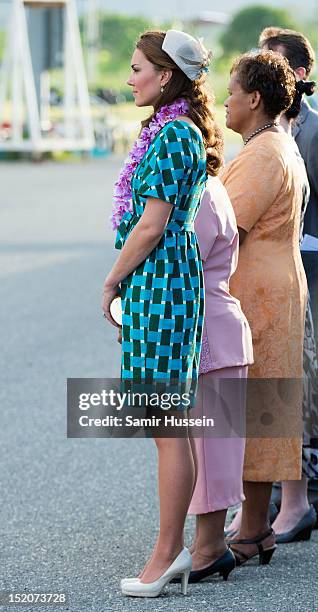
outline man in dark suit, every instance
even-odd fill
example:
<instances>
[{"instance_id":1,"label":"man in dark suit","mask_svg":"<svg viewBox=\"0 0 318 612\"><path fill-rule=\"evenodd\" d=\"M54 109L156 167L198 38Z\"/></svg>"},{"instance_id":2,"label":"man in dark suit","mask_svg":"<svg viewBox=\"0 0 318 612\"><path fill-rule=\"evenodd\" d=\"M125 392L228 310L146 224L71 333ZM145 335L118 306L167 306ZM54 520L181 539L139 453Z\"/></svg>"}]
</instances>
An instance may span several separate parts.
<instances>
[{"instance_id":1,"label":"man in dark suit","mask_svg":"<svg viewBox=\"0 0 318 612\"><path fill-rule=\"evenodd\" d=\"M294 124L293 134L305 163L310 186L310 198L305 215L304 226L304 233L318 238L318 112L311 108L306 100L303 100L301 111ZM271 50L281 53L287 58L298 79L306 80L310 77L315 60L315 53L308 39L301 33L285 29L271 27L264 30L260 35L259 44L262 49ZM303 260L309 288L315 330L316 342L318 349L318 252L303 252Z\"/></svg>"},{"instance_id":2,"label":"man in dark suit","mask_svg":"<svg viewBox=\"0 0 318 612\"><path fill-rule=\"evenodd\" d=\"M318 238L318 112L310 108L307 101L303 101L301 111L295 123L293 134L306 165L307 173L310 185L310 198L305 215L304 224L304 233ZM307 279L311 302L311 306L315 331L316 345L318 352L318 252L312 251L302 251L302 257Z\"/></svg>"},{"instance_id":3,"label":"man in dark suit","mask_svg":"<svg viewBox=\"0 0 318 612\"><path fill-rule=\"evenodd\" d=\"M307 101L303 100L301 110L295 122L293 129L293 134L305 163L309 181L311 194L305 215L304 226L304 233L318 238L318 112L312 109ZM280 53L287 58L296 75L297 79L306 80L310 77L315 60L315 53L308 39L301 33L281 28L271 27L266 29L260 34L259 45L261 49L274 51ZM274 526L276 532L280 534L278 541L292 541L295 537L301 539L302 528L307 520L308 526L313 519L308 508L307 493L307 478L300 481L284 483L282 510ZM311 299L311 303L317 346L318 334L318 251L303 251L302 256ZM310 480L308 489L309 499L314 505L318 513L318 480ZM281 502L281 490L276 484L273 491L272 499L279 506Z\"/></svg>"},{"instance_id":4,"label":"man in dark suit","mask_svg":"<svg viewBox=\"0 0 318 612\"><path fill-rule=\"evenodd\" d=\"M294 125L293 134L305 163L310 184L311 190L311 194L305 217L305 223L304 232L313 236L318 237L318 112L311 108L307 101L303 100L301 111ZM286 57L296 74L296 77L301 80L306 80L310 77L315 60L315 53L308 39L301 33L285 29L271 27L264 29L260 36L259 44L262 49L271 50L280 53Z\"/></svg>"},{"instance_id":5,"label":"man in dark suit","mask_svg":"<svg viewBox=\"0 0 318 612\"><path fill-rule=\"evenodd\" d=\"M305 216L304 233L314 236L318 238L318 112L310 107L307 101L303 99L302 104L301 111L296 120L293 129L293 135L296 141L301 154L305 162L311 190L310 199Z\"/></svg>"}]
</instances>

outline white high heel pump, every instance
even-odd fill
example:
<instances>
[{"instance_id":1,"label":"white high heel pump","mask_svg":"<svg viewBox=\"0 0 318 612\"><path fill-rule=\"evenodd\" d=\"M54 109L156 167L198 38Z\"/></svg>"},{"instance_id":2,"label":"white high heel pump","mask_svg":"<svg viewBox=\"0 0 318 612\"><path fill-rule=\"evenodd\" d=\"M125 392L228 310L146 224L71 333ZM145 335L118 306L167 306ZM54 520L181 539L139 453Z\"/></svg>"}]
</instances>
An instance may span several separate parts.
<instances>
[{"instance_id":1,"label":"white high heel pump","mask_svg":"<svg viewBox=\"0 0 318 612\"><path fill-rule=\"evenodd\" d=\"M175 577L181 575L181 591L183 595L187 595L187 588L189 576L192 566L192 558L188 549L185 546L180 553L162 576L152 583L142 583L139 578L129 578L121 580L121 589L123 595L139 597L158 597L166 585Z\"/></svg>"}]
</instances>

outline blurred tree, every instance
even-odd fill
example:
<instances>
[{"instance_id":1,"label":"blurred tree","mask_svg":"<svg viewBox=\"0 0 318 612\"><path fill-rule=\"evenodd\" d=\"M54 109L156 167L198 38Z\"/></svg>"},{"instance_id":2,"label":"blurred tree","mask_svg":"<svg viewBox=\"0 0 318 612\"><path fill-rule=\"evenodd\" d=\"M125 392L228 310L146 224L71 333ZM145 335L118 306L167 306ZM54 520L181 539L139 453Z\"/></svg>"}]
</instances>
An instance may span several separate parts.
<instances>
[{"instance_id":1,"label":"blurred tree","mask_svg":"<svg viewBox=\"0 0 318 612\"><path fill-rule=\"evenodd\" d=\"M0 62L2 61L3 53L6 40L6 32L4 31L0 31Z\"/></svg>"},{"instance_id":2,"label":"blurred tree","mask_svg":"<svg viewBox=\"0 0 318 612\"><path fill-rule=\"evenodd\" d=\"M101 87L114 89L123 93L130 92L130 88L125 84L130 71L130 59L135 47L135 43L143 31L154 29L161 29L165 30L172 27L170 22L158 23L153 22L145 18L137 16L126 16L117 14L103 13L99 13L98 18L98 28L99 36L98 40L97 69L96 83L92 86ZM80 19L80 27L84 49L85 56L87 52L85 34L85 19L82 15Z\"/></svg>"},{"instance_id":3,"label":"blurred tree","mask_svg":"<svg viewBox=\"0 0 318 612\"><path fill-rule=\"evenodd\" d=\"M142 32L156 26L145 19L141 17L131 17L119 15L101 14L99 26L100 28L100 37L99 46L104 50L109 51L114 62L120 64L125 63L126 67L134 48L134 43Z\"/></svg>"},{"instance_id":4,"label":"blurred tree","mask_svg":"<svg viewBox=\"0 0 318 612\"><path fill-rule=\"evenodd\" d=\"M266 6L258 5L248 7L237 12L234 16L232 21L223 33L220 40L222 46L226 55L230 55L237 52L246 52L253 48L257 47L260 32L266 27L272 26L276 26L293 29L298 29L299 26L292 21L287 11L283 9L279 9Z\"/></svg>"},{"instance_id":5,"label":"blurred tree","mask_svg":"<svg viewBox=\"0 0 318 612\"><path fill-rule=\"evenodd\" d=\"M307 36L311 43L316 53L317 58L318 56L318 17L316 16L310 21L306 21L303 25L303 27L301 31ZM316 61L313 73L317 77L318 72L318 68L317 61Z\"/></svg>"}]
</instances>

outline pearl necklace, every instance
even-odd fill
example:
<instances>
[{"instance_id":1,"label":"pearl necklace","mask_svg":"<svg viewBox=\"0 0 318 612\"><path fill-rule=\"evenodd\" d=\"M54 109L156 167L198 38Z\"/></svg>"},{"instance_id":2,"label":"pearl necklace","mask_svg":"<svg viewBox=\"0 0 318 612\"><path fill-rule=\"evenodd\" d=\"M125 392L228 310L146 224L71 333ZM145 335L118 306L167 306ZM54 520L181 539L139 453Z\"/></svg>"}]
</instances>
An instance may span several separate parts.
<instances>
[{"instance_id":1,"label":"pearl necklace","mask_svg":"<svg viewBox=\"0 0 318 612\"><path fill-rule=\"evenodd\" d=\"M261 127L254 131L249 137L244 140L244 145L245 145L255 136L265 130L275 126L279 126L277 122L272 122Z\"/></svg>"}]
</instances>

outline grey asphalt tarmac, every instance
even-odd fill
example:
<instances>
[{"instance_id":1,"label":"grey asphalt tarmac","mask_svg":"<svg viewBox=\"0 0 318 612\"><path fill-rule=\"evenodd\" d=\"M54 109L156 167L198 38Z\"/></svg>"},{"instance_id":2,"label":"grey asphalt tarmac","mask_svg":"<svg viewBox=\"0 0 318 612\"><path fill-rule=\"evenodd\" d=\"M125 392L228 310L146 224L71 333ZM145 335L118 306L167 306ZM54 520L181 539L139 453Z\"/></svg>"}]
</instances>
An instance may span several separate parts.
<instances>
[{"instance_id":1,"label":"grey asphalt tarmac","mask_svg":"<svg viewBox=\"0 0 318 612\"><path fill-rule=\"evenodd\" d=\"M258 567L255 562L236 570L225 584L218 578L190 587L188 597L181 596L178 585L170 585L166 595L154 600L123 598L119 589L120 577L137 574L150 553L158 525L158 507L156 477L156 454L152 440L66 439L66 377L115 377L119 375L120 348L116 341L116 331L102 318L100 304L103 279L116 255L108 222L111 206L112 183L119 168L119 159L38 164L20 163L1 163L0 229L1 325L1 359L0 532L0 591L37 593L64 592L68 594L68 605L25 604L0 606L0 610L68 610L72 612L153 611L288 612L311 612L318 609L318 531L309 542L279 547L269 567ZM187 544L191 541L194 524L190 518L186 526Z\"/></svg>"}]
</instances>

